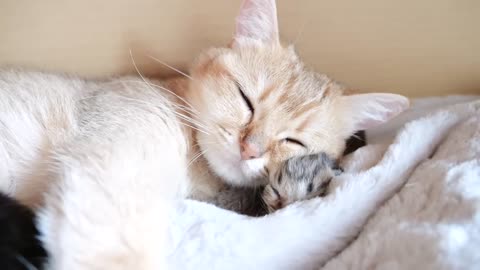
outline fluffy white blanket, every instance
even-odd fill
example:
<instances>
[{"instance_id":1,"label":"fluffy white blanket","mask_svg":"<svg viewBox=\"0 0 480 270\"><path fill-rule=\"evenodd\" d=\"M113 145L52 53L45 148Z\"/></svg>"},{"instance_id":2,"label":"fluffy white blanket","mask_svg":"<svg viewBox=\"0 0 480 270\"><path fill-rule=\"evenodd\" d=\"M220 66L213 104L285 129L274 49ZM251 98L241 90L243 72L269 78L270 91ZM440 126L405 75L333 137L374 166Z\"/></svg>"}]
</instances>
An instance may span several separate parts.
<instances>
[{"instance_id":1,"label":"fluffy white blanket","mask_svg":"<svg viewBox=\"0 0 480 270\"><path fill-rule=\"evenodd\" d=\"M170 235L173 244L169 259L175 269L320 269L406 269L478 269L480 260L480 100L447 107L412 122L401 128L393 142L387 139L360 149L347 159L344 164L347 173L335 180L338 187L331 197L295 204L264 218L249 218L199 202L187 201L179 205L170 227ZM382 202L391 196L383 197L377 194L391 194L403 187L382 206ZM361 215L370 212L374 215L368 220ZM351 240L360 232L359 236L347 247Z\"/></svg>"},{"instance_id":2,"label":"fluffy white blanket","mask_svg":"<svg viewBox=\"0 0 480 270\"><path fill-rule=\"evenodd\" d=\"M455 124L430 158L423 161L415 170L404 187L385 204L369 221L357 239L339 255L331 260L321 269L479 269L480 261L480 111L468 113ZM377 157L381 155L382 147L378 145L365 147L353 155L348 163L350 169L355 170L362 166L359 161L364 156ZM441 112L447 119L463 113L474 103L457 105ZM435 129L443 123L430 122L430 128ZM418 134L418 140L423 141L422 134Z\"/></svg>"}]
</instances>

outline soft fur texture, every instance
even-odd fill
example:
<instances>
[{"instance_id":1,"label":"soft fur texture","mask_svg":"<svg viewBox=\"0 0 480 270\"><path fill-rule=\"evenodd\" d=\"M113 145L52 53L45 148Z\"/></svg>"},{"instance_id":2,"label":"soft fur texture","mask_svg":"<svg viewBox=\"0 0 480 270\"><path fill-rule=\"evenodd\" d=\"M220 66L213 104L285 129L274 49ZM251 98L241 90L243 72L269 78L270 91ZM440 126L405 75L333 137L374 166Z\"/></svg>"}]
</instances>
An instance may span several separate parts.
<instances>
[{"instance_id":1,"label":"soft fur texture","mask_svg":"<svg viewBox=\"0 0 480 270\"><path fill-rule=\"evenodd\" d=\"M400 194L391 200L382 208L355 242L328 265L327 269L474 269L478 264L478 195L475 188L478 184L479 155L478 148L478 125L473 125L480 115L480 100L474 103L458 106L409 123L389 146L373 145L358 151L351 160L344 164L350 171L335 179L337 186L333 194L325 198L294 204L263 219L252 219L230 213L202 203L187 201L180 207L171 233L176 242L171 259L177 269L316 269L344 247L347 241L360 230L365 219L362 214L379 206L378 194L394 190L410 179ZM447 159L453 162L465 159L465 163L457 164L447 176L445 190L438 181L451 164L445 163ZM463 223L447 225L452 218ZM449 188L453 197L446 195ZM302 213L302 219L298 219L298 213ZM458 145L459 139L466 144ZM433 154L434 161L427 159ZM439 222L439 217L447 223ZM444 168L437 171L439 165Z\"/></svg>"},{"instance_id":2,"label":"soft fur texture","mask_svg":"<svg viewBox=\"0 0 480 270\"><path fill-rule=\"evenodd\" d=\"M454 128L450 129L446 137L430 158L423 161L413 173L404 187L377 212L354 243L327 264L323 269L463 269L478 269L480 261L480 96L477 102L460 104L443 110L436 114L427 118L426 128L437 130L446 123L455 123ZM366 147L356 152L345 165L345 169L355 171L370 167L374 160L381 156L385 147L381 144ZM429 143L423 134L419 132L417 140L422 143ZM438 98L441 103L458 102L457 98L450 99ZM436 105L430 101L428 106L423 106L422 110ZM411 147L405 142L404 148ZM464 100L473 99L464 96ZM422 112L417 110L417 115Z\"/></svg>"},{"instance_id":3,"label":"soft fur texture","mask_svg":"<svg viewBox=\"0 0 480 270\"><path fill-rule=\"evenodd\" d=\"M168 253L177 242L169 238L170 218L179 214L177 204L183 204L184 197L209 201L226 183L238 186L258 186L266 173L290 157L323 152L336 159L343 152L346 139L354 132L387 121L408 106L408 99L392 94L345 95L342 87L327 77L307 70L292 48L282 46L278 41L275 0L245 0L237 20L236 34L230 47L211 49L201 55L192 66L188 77L159 83L136 77L113 78L103 81L87 81L71 76L9 70L0 70L0 188L23 202L40 210L40 231L50 258L49 269L161 269L171 262ZM354 217L338 221L335 227L351 237L381 201L387 198L401 183L405 174L385 181L384 189L373 192L367 201L357 202ZM318 206L318 215L303 219L311 210L295 212L298 227L309 224L311 234L326 221ZM259 232L267 233L266 228L284 222L286 215L281 213L258 220ZM297 232L289 231L281 243L287 245ZM327 244L325 254L342 246L336 242L331 250ZM320 202L315 200L310 203L314 209ZM276 237L273 232L263 237Z\"/></svg>"},{"instance_id":4,"label":"soft fur texture","mask_svg":"<svg viewBox=\"0 0 480 270\"><path fill-rule=\"evenodd\" d=\"M288 160L276 171L270 173L269 182L263 191L262 198L269 211L272 212L298 201L309 199L316 197L325 195L329 184L332 178L336 175L340 174L341 170L337 165L335 160L330 159L325 153L316 154L292 158Z\"/></svg>"}]
</instances>

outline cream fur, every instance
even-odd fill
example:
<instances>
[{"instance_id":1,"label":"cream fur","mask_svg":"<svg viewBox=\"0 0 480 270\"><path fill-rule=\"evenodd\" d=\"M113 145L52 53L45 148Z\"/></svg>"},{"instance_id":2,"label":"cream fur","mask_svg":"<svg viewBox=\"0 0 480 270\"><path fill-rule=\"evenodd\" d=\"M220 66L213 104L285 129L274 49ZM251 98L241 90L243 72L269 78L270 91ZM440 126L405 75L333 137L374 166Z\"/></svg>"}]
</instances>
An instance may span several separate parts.
<instances>
[{"instance_id":1,"label":"cream fur","mask_svg":"<svg viewBox=\"0 0 480 270\"><path fill-rule=\"evenodd\" d=\"M40 226L43 240L50 255L49 269L163 269L167 264L178 263L167 256L177 242L169 237L171 226L185 198L208 200L226 183L244 186L258 185L267 167L271 168L290 157L312 152L325 152L337 158L343 150L344 141L359 124L386 121L409 104L402 96L390 95L386 102L377 95L363 95L366 106L355 106L355 110L345 110L353 96L342 96L342 87L325 76L307 70L291 48L284 48L279 44L274 1L253 0L244 2L239 25L268 32L239 37L231 48L212 49L201 55L192 66L190 80L182 79L159 83L136 77L111 78L105 81L86 81L72 76L13 70L0 70L0 187L23 202L40 209ZM307 224L323 226L324 222L337 233L352 237L377 205L400 185L406 175L400 174L373 190L370 199L355 202L357 214L340 219L334 224L327 220L324 212L344 209L344 204L331 208L322 205L310 218L303 219L306 213L283 212L258 221L259 232L263 232L266 240L275 236L266 230L296 215L297 224L287 225L299 229ZM246 139L262 150L262 156L252 160L240 160L239 142ZM250 112L241 97L236 83L241 86L255 107L255 113ZM321 258L340 248L345 241L335 241L319 253ZM284 140L288 136L298 137L307 145L305 149ZM279 243L288 243L295 233L291 231L278 239ZM427 155L430 150L428 145L417 156ZM352 200L349 196L353 189L347 189L344 200ZM307 203L316 209L319 200ZM185 256L196 256L189 250L184 250ZM413 159L407 167L414 166L418 159ZM307 231L301 240L314 231ZM352 113L361 116L352 119ZM331 238L317 240L328 242ZM318 252L307 248L306 252Z\"/></svg>"}]
</instances>

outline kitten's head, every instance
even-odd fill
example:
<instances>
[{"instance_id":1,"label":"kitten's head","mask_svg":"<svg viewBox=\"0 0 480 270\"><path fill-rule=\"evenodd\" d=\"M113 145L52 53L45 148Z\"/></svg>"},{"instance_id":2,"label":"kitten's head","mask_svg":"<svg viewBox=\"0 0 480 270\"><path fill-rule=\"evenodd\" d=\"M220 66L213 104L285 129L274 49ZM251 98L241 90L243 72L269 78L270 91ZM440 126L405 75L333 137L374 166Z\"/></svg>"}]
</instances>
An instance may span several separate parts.
<instances>
[{"instance_id":1,"label":"kitten's head","mask_svg":"<svg viewBox=\"0 0 480 270\"><path fill-rule=\"evenodd\" d=\"M329 184L332 178L343 171L338 167L335 161L330 158L324 153L310 155L290 158L269 175L269 182L265 187L262 194L262 199L267 208L270 213L297 201L304 200L325 195Z\"/></svg>"},{"instance_id":2,"label":"kitten's head","mask_svg":"<svg viewBox=\"0 0 480 270\"><path fill-rule=\"evenodd\" d=\"M213 171L231 184L243 186L265 184L261 179L282 162L292 157L313 153L324 152L331 157L336 158L340 156L345 146L345 140L355 132L385 122L408 107L408 100L402 96L390 94L366 94L345 96L342 92L342 87L327 77L307 70L292 47L283 47L279 41L275 0L245 0L236 21L236 32L229 47L211 49L201 55L190 70L192 78L187 96L188 101L197 112L195 116L207 133L197 132L197 141Z\"/></svg>"}]
</instances>

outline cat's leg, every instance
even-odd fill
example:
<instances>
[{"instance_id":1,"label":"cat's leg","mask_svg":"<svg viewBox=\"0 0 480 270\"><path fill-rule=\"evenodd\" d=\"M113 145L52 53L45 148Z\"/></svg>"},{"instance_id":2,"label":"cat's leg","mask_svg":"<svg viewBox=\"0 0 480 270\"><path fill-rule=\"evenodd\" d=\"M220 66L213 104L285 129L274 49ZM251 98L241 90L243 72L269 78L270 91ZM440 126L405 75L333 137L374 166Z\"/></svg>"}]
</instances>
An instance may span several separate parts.
<instances>
[{"instance_id":1,"label":"cat's leg","mask_svg":"<svg viewBox=\"0 0 480 270\"><path fill-rule=\"evenodd\" d=\"M39 226L43 242L50 256L49 269L162 269L163 254L165 254L166 225L171 207L177 197L184 196L185 184L187 180L185 154L187 146L180 125L167 101L155 95L145 97L138 94L127 93L123 96L112 94L97 97L97 106L89 105L88 112L82 118L83 124L82 131L64 147L55 152L54 171L59 183L47 194L45 207L40 214Z\"/></svg>"},{"instance_id":2,"label":"cat's leg","mask_svg":"<svg viewBox=\"0 0 480 270\"><path fill-rule=\"evenodd\" d=\"M215 212L212 208L188 201L181 219L191 225L184 225L183 237L190 240L178 242L172 256L172 263L180 269L234 269L317 269L323 263L346 246L358 234L370 215L387 199L402 186L416 166L431 155L436 146L461 117L447 113L439 113L433 117L416 121L408 125L389 149L379 164L362 174L344 174L341 179L343 182L334 193L329 196L295 204L262 218L252 219L220 211ZM197 216L184 219L185 214Z\"/></svg>"}]
</instances>

